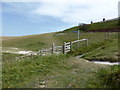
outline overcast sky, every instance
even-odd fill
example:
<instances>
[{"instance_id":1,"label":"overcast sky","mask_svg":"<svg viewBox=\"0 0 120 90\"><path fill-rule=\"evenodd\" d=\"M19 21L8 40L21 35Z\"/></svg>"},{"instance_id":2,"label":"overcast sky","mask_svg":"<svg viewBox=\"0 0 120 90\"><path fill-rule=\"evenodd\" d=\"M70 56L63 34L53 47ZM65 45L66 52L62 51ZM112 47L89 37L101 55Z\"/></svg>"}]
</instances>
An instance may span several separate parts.
<instances>
[{"instance_id":1,"label":"overcast sky","mask_svg":"<svg viewBox=\"0 0 120 90\"><path fill-rule=\"evenodd\" d=\"M76 26L80 23L90 23L91 21L95 22L103 20L101 19L103 18L110 19L118 17L118 1L120 0L2 0L2 12L0 9L0 13L2 13L2 26L3 36L20 36L25 35L38 34L52 32L63 30L71 27Z\"/></svg>"}]
</instances>

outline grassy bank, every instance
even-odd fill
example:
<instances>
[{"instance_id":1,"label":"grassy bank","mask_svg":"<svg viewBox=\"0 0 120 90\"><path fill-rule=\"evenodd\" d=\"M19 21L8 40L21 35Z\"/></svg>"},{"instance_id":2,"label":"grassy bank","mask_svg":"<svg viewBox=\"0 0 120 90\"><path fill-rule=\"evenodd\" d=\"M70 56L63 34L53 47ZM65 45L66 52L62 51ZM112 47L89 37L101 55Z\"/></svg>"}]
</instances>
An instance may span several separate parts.
<instances>
[{"instance_id":1,"label":"grassy bank","mask_svg":"<svg viewBox=\"0 0 120 90\"><path fill-rule=\"evenodd\" d=\"M86 46L86 42L81 42L80 41L79 46L78 48L78 43L74 44L73 43L72 51L73 52L69 53L75 56L84 54L87 54L83 56L83 58L91 60L95 60L93 59L97 60L110 61L118 61L118 33L113 32L109 33L104 32L100 32L88 33L90 32L86 33L82 32L80 34L80 39L87 38L88 38L88 46ZM65 42L73 41L77 39L77 33L68 33L68 34L56 36L61 42L67 41ZM74 38L69 37L71 36Z\"/></svg>"},{"instance_id":2,"label":"grassy bank","mask_svg":"<svg viewBox=\"0 0 120 90\"><path fill-rule=\"evenodd\" d=\"M83 58L90 60L94 60L107 61L116 62L120 61L118 58L118 39L110 39L112 40L104 41L106 42L102 44L104 45L102 45L96 49L93 50L87 53Z\"/></svg>"},{"instance_id":3,"label":"grassy bank","mask_svg":"<svg viewBox=\"0 0 120 90\"><path fill-rule=\"evenodd\" d=\"M99 85L101 88L120 88L120 65L115 65L113 66L112 66L108 69L103 69L103 68L98 71L97 74L96 78L98 78L99 79L97 83L96 84L96 80L95 82L94 79L90 81L92 82L89 82L89 86L92 88L98 88Z\"/></svg>"}]
</instances>

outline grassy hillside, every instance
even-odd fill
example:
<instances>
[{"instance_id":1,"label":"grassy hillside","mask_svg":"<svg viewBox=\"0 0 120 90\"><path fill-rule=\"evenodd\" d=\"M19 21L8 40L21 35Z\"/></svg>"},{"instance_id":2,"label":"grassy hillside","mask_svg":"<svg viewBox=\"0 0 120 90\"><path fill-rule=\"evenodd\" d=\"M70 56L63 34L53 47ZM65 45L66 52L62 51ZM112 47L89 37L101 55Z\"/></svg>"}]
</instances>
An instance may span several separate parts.
<instances>
[{"instance_id":1,"label":"grassy hillside","mask_svg":"<svg viewBox=\"0 0 120 90\"><path fill-rule=\"evenodd\" d=\"M3 88L44 88L42 87L51 88L96 88L115 87L119 87L119 71L120 73L118 66L115 66L111 67L107 65L101 65L93 63L94 62L86 61L85 59L93 60L94 59L101 60L118 61L118 33L116 32L92 32L94 33L86 32L82 32L84 31L80 32L80 39L87 38L88 38L88 45L87 47L85 42L80 42L79 46L78 48L78 43L74 44L73 47L72 51L66 55L62 55L40 56L38 56L40 55L23 58L24 59L15 60L15 57L22 56L17 54L3 53L2 59L3 57L3 74L2 78L3 84ZM53 42L56 45L63 45L63 42L68 42L72 41L77 40L77 33L73 32L74 31L78 30L78 26L71 28L64 31L62 33L64 32L64 34L57 34L61 32L51 33L36 35L25 36L17 37L3 37L3 47L9 47L9 49L12 47L17 48L25 50L31 50L36 51L43 48L50 48ZM91 30L93 29L108 28L116 27L117 22L115 19L114 21L95 23L86 27L82 27L83 29L87 29ZM81 58L77 58L74 56L80 55L82 54L86 54ZM105 27L102 25L106 24L106 26ZM115 86L112 84L116 83L116 85ZM5 49L7 48L2 48Z\"/></svg>"},{"instance_id":2,"label":"grassy hillside","mask_svg":"<svg viewBox=\"0 0 120 90\"><path fill-rule=\"evenodd\" d=\"M52 35L55 33L49 33L45 34L35 35L26 36L16 37L8 39L4 38L6 39L3 39L2 43L3 47L14 47L21 48L27 50L35 50L33 51L38 50L43 48L47 48L51 47L52 43L59 44L60 43L59 40L58 40Z\"/></svg>"},{"instance_id":3,"label":"grassy hillside","mask_svg":"<svg viewBox=\"0 0 120 90\"><path fill-rule=\"evenodd\" d=\"M77 31L79 29L84 30L82 29L90 30L94 30L106 28L114 28L118 27L118 20L114 20L110 21L102 22L90 24L83 26L78 27L78 26L73 27L60 32L57 32L56 34L58 33L65 32L66 34L67 35L63 35L64 36L66 37L61 37L62 35L61 36L60 37L61 38L65 38L65 40L61 41L63 42L59 41L60 39L56 38L56 36L55 33L45 33L47 34L33 35L26 36L16 37L3 37L2 39L3 47L15 47L27 49L36 50L43 48L47 48L51 46L52 42L53 43L60 45L65 41L72 41L77 39L77 37L76 33L72 32L75 31ZM83 38L86 37L91 37L87 34L81 35ZM57 35L58 37L59 37L59 35Z\"/></svg>"},{"instance_id":4,"label":"grassy hillside","mask_svg":"<svg viewBox=\"0 0 120 90\"><path fill-rule=\"evenodd\" d=\"M94 30L108 28L114 28L118 27L118 20L111 20L113 21L100 22L91 24L88 30Z\"/></svg>"},{"instance_id":5,"label":"grassy hillside","mask_svg":"<svg viewBox=\"0 0 120 90\"><path fill-rule=\"evenodd\" d=\"M79 46L78 48L78 43L74 44L73 45L73 49L71 53L75 54L73 55L78 55L86 53L88 53L84 57L84 58L89 59L94 59L116 61L118 57L118 52L117 54L118 50L117 51L118 47L118 38L117 33L109 33L101 32L101 33L99 32L95 33L84 32L80 33L80 39L87 38L88 38L89 42L88 40L88 45L90 46L86 47L86 42L80 42ZM11 47L16 47L20 49L21 50L23 49L28 50L32 50L34 51L39 50L43 48L50 48L53 42L54 43L56 44L54 45L63 45L64 42L67 42L77 40L77 33L68 33L61 35L57 35L54 33L50 34L44 35L31 36L27 36L21 39L21 37L17 39L11 39L3 41L3 47L6 47L6 46ZM94 50L98 48L101 48L97 50ZM7 50L4 48L3 48L3 50ZM89 54L88 52L90 52Z\"/></svg>"},{"instance_id":6,"label":"grassy hillside","mask_svg":"<svg viewBox=\"0 0 120 90\"><path fill-rule=\"evenodd\" d=\"M73 43L73 48L71 54L76 55L74 56L79 55L83 54L88 53L83 57L90 60L92 59L93 61L93 59L100 60L117 61L118 61L118 33L112 32L107 33L105 32L96 32L92 33L88 32L81 32L80 35L80 39L87 38L88 38L88 45L86 48L86 42L80 42L79 46L78 48L78 43L74 44ZM63 43L65 41L67 42L77 40L77 33L66 33L66 34L55 36Z\"/></svg>"},{"instance_id":7,"label":"grassy hillside","mask_svg":"<svg viewBox=\"0 0 120 90\"><path fill-rule=\"evenodd\" d=\"M85 42L80 42L79 48L78 45L79 44L74 44L72 53L75 55L77 55L81 54L88 53L86 56L83 56L87 59L103 59L112 61L111 59L115 60L116 62L118 55L117 51L118 45L117 43L118 39L118 34L114 32L95 32L91 33L89 32L85 32L81 31L80 34L80 39L87 38L88 38L89 41L88 42L89 46L87 47L86 48ZM78 26L71 28L64 31L63 30L64 34L57 34L62 32L50 33L37 35L33 35L17 37L3 37L2 43L3 41L3 47L12 47L19 48L20 50L24 49L25 50L31 50L35 51L39 50L43 48L50 48L54 42L55 45L63 45L64 42L70 42L78 39L77 33L73 32L78 30ZM117 20L113 20L113 21L102 22L98 23L94 23L86 27L89 27L89 30L93 29L93 28L97 30L98 29L103 28L108 28L117 27ZM93 51L95 50L94 49L100 48L101 47L102 49ZM3 48L4 51L7 48ZM87 52L92 52L90 53ZM105 24L105 27L104 26Z\"/></svg>"}]
</instances>

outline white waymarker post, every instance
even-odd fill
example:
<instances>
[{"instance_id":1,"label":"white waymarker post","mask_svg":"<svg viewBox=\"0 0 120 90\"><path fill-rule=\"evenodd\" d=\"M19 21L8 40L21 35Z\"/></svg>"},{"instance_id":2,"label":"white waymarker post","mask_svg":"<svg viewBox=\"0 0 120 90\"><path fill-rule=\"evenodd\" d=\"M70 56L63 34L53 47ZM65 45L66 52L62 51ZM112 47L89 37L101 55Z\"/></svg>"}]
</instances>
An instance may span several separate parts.
<instances>
[{"instance_id":1,"label":"white waymarker post","mask_svg":"<svg viewBox=\"0 0 120 90\"><path fill-rule=\"evenodd\" d=\"M79 37L80 33L78 29L78 40L80 39L80 35ZM78 43L78 49L79 47L79 41Z\"/></svg>"}]
</instances>

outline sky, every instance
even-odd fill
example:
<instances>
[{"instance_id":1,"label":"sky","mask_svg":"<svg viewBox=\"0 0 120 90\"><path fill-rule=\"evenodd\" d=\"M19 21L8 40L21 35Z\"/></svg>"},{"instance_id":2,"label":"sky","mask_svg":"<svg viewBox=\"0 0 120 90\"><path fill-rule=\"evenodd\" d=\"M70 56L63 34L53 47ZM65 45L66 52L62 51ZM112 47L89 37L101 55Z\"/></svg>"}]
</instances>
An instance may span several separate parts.
<instances>
[{"instance_id":1,"label":"sky","mask_svg":"<svg viewBox=\"0 0 120 90\"><path fill-rule=\"evenodd\" d=\"M118 1L120 0L2 0L2 2L0 2L0 4L2 7L0 7L0 17L2 17L1 23L0 21L0 26L2 26L2 29L0 28L2 31L2 36L20 36L36 34L46 33L59 31L64 30L71 27L76 26L80 23L90 23L91 21L96 22L98 21L102 21L103 18L110 19L118 17Z\"/></svg>"}]
</instances>

